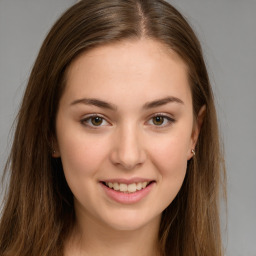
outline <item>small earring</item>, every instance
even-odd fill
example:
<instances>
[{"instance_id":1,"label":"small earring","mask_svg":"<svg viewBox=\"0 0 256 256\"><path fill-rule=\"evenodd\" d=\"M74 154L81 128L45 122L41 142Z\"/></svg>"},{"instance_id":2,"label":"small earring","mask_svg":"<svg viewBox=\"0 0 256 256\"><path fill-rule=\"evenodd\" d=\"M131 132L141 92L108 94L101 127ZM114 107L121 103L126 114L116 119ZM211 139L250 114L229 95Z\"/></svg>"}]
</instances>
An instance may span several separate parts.
<instances>
[{"instance_id":1,"label":"small earring","mask_svg":"<svg viewBox=\"0 0 256 256\"><path fill-rule=\"evenodd\" d=\"M52 152L52 156L53 158L56 153L56 150L53 149Z\"/></svg>"},{"instance_id":2,"label":"small earring","mask_svg":"<svg viewBox=\"0 0 256 256\"><path fill-rule=\"evenodd\" d=\"M191 151L195 157L196 154L194 149L191 150Z\"/></svg>"}]
</instances>

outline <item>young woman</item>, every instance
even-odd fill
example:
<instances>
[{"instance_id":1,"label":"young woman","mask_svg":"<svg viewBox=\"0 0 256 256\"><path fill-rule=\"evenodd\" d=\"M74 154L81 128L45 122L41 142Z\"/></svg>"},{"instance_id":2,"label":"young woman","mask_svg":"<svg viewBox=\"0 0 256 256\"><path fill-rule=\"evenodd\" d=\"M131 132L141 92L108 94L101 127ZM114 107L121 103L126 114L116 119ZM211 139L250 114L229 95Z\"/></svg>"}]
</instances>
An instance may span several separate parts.
<instances>
[{"instance_id":1,"label":"young woman","mask_svg":"<svg viewBox=\"0 0 256 256\"><path fill-rule=\"evenodd\" d=\"M111 0L105 1L83 0L67 10L52 28L42 46L30 77L19 114L12 150L5 171L11 177L0 226L0 256L34 256L127 255L153 256L186 255L222 256L218 206L221 177L226 177L220 150L216 114L210 85L199 42L191 28L179 12L163 0Z\"/></svg>"}]
</instances>

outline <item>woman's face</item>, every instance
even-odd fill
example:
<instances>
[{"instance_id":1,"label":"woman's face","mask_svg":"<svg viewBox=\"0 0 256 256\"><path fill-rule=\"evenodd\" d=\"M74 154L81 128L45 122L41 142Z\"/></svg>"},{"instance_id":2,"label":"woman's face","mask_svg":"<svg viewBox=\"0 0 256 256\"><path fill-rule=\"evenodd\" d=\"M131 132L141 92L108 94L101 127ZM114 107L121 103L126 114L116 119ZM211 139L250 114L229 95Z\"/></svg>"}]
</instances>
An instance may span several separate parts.
<instances>
[{"instance_id":1,"label":"woman's face","mask_svg":"<svg viewBox=\"0 0 256 256\"><path fill-rule=\"evenodd\" d=\"M188 81L187 68L178 55L159 43L148 39L134 41L125 41L96 48L83 54L72 63L67 73L66 87L60 102L56 123L57 135L57 152L56 157L61 157L66 180L74 196L75 208L78 220L84 219L119 230L133 230L159 221L163 210L171 203L177 194L183 182L186 173L187 161L193 156L190 150L194 148L198 133L197 124L193 125L192 99Z\"/></svg>"}]
</instances>

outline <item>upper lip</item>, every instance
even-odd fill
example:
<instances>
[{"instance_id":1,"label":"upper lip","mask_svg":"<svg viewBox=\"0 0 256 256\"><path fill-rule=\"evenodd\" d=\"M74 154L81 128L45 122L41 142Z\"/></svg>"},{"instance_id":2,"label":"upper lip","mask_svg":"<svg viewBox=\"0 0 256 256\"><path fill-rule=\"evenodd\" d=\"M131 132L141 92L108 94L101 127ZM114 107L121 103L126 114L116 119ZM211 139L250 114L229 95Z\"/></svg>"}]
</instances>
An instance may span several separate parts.
<instances>
[{"instance_id":1,"label":"upper lip","mask_svg":"<svg viewBox=\"0 0 256 256\"><path fill-rule=\"evenodd\" d=\"M101 180L101 182L108 183L108 182L115 183L129 184L135 183L146 182L150 182L154 181L153 179L149 179L136 177L134 178L129 179L121 178L107 179Z\"/></svg>"}]
</instances>

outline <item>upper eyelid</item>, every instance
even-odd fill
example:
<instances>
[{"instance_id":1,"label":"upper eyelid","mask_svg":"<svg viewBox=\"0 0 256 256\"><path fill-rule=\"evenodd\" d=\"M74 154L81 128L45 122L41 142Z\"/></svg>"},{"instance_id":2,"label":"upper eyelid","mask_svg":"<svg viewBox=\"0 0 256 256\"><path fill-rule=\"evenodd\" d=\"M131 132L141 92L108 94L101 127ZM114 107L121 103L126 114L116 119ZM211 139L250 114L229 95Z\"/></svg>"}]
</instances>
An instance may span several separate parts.
<instances>
[{"instance_id":1,"label":"upper eyelid","mask_svg":"<svg viewBox=\"0 0 256 256\"><path fill-rule=\"evenodd\" d=\"M160 116L167 119L168 121L168 123L164 125L153 125L154 128L161 129L165 128L171 125L175 122L176 122L176 119L175 119L169 115L162 113L158 113L156 114L155 114L149 118L147 122L148 122L153 118L159 116Z\"/></svg>"},{"instance_id":2,"label":"upper eyelid","mask_svg":"<svg viewBox=\"0 0 256 256\"><path fill-rule=\"evenodd\" d=\"M175 118L171 116L173 115L171 115L166 113L158 112L160 113L156 113L154 114L149 116L149 118L152 117L150 118L158 116L169 117L173 119Z\"/></svg>"},{"instance_id":3,"label":"upper eyelid","mask_svg":"<svg viewBox=\"0 0 256 256\"><path fill-rule=\"evenodd\" d=\"M82 117L80 121L81 122L88 120L94 117L99 117L103 119L107 122L110 123L110 122L107 117L103 116L105 115L100 114L96 113L98 114L95 113L93 114L89 114Z\"/></svg>"},{"instance_id":4,"label":"upper eyelid","mask_svg":"<svg viewBox=\"0 0 256 256\"><path fill-rule=\"evenodd\" d=\"M81 120L90 119L88 118L96 117L100 117L104 119L109 122L108 120L109 118L104 115L97 113L91 113L93 114L89 114L82 117ZM174 117L172 115L164 113L159 112L159 113L152 114L147 117L147 119L148 119L158 116L168 117L172 119L174 119Z\"/></svg>"},{"instance_id":5,"label":"upper eyelid","mask_svg":"<svg viewBox=\"0 0 256 256\"><path fill-rule=\"evenodd\" d=\"M177 121L169 114L165 113L158 112L160 113L155 113L149 116L148 117L146 122L150 122L148 121L155 117L160 116L161 116L168 119L169 122L173 122ZM82 123L83 122L90 119L91 118L95 117L99 117L103 119L107 122L111 124L111 123L108 119L108 118L101 114L95 113L91 114L89 114L83 117L80 122ZM167 126L168 125L162 126L157 126L157 125L155 126L159 128L163 127L162 128ZM96 126L94 126L88 125L92 127L98 127ZM101 126L97 126L99 127L101 127Z\"/></svg>"},{"instance_id":6,"label":"upper eyelid","mask_svg":"<svg viewBox=\"0 0 256 256\"><path fill-rule=\"evenodd\" d=\"M98 117L102 118L107 121L109 122L108 119L109 118L104 115L97 113L93 113L91 114L85 115L81 118L81 122L82 120L86 120L94 117Z\"/></svg>"},{"instance_id":7,"label":"upper eyelid","mask_svg":"<svg viewBox=\"0 0 256 256\"><path fill-rule=\"evenodd\" d=\"M171 121L175 121L177 120L173 117L174 116L166 113L162 113L160 112L161 113L156 113L152 115L149 116L148 119L149 120L152 118L159 116L169 119L173 120Z\"/></svg>"}]
</instances>

